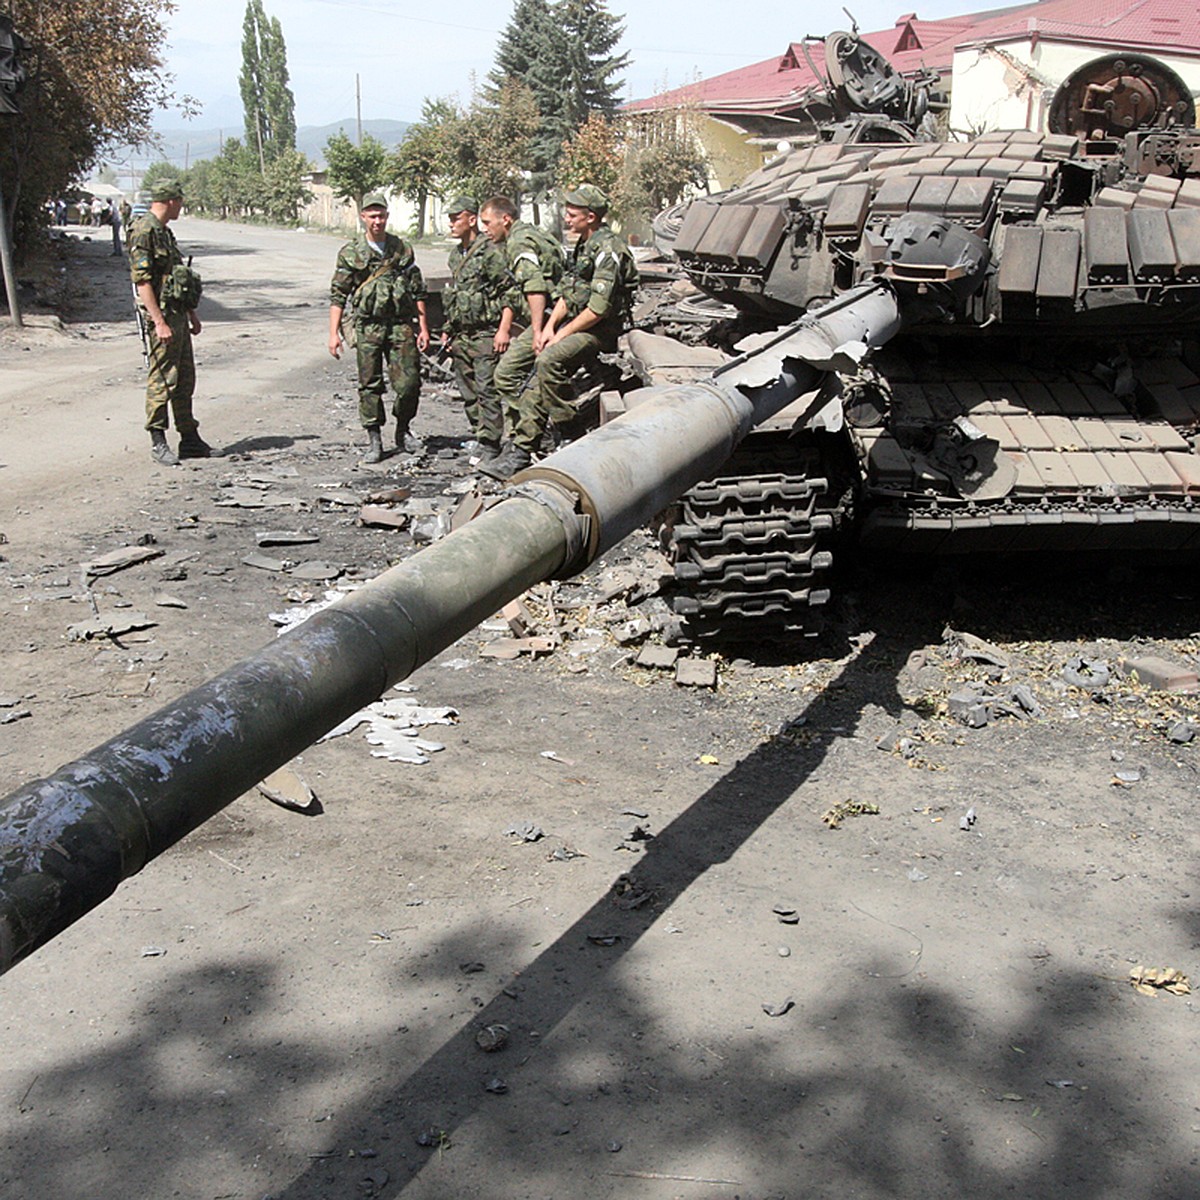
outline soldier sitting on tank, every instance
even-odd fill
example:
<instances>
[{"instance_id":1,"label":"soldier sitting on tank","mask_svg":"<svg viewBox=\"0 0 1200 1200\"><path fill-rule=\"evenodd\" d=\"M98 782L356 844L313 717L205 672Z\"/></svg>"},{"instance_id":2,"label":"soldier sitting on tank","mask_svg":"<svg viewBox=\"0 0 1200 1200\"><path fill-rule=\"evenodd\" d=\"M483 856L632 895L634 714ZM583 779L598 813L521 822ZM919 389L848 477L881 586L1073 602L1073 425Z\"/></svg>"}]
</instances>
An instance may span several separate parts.
<instances>
[{"instance_id":1,"label":"soldier sitting on tank","mask_svg":"<svg viewBox=\"0 0 1200 1200\"><path fill-rule=\"evenodd\" d=\"M384 458L381 431L385 418L383 398L386 390L385 367L396 395L393 407L396 446L413 455L421 452L422 444L409 427L417 412L421 382L419 356L429 345L425 285L410 245L386 230L389 209L382 193L366 195L361 212L363 232L340 249L330 291L329 352L338 359L343 342L340 323L347 307L353 299L359 390L359 417L370 438L365 463L378 463ZM414 334L414 318L419 326Z\"/></svg>"},{"instance_id":2,"label":"soldier sitting on tank","mask_svg":"<svg viewBox=\"0 0 1200 1200\"><path fill-rule=\"evenodd\" d=\"M516 414L512 443L499 459L480 468L486 473L503 480L528 465L545 432L570 421L577 414L571 403L571 378L581 366L594 360L602 352L612 352L626 322L638 273L627 245L604 223L609 201L599 188L586 184L565 195L565 224L577 239L555 294L555 303L532 343L536 380L533 388L518 395L523 378L506 370L507 358L497 373L497 391L513 405Z\"/></svg>"},{"instance_id":3,"label":"soldier sitting on tank","mask_svg":"<svg viewBox=\"0 0 1200 1200\"><path fill-rule=\"evenodd\" d=\"M479 232L476 201L462 195L451 202L447 213L451 235L459 242L449 253L450 282L443 291L444 326L443 343L450 353L456 380L482 463L490 463L500 456L505 418L495 391L494 376L498 360L512 342L516 314L523 311L527 325L527 307L506 262L503 250Z\"/></svg>"}]
</instances>

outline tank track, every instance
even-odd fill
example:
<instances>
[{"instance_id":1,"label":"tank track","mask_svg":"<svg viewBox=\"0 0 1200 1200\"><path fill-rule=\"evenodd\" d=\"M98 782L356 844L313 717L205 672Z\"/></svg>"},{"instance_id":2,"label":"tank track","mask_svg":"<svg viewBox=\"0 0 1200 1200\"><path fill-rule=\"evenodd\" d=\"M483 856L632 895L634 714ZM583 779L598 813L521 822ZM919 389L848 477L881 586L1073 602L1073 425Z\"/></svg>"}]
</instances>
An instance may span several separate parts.
<instances>
[{"instance_id":1,"label":"tank track","mask_svg":"<svg viewBox=\"0 0 1200 1200\"><path fill-rule=\"evenodd\" d=\"M714 477L696 486L681 499L669 534L674 556L676 588L671 598L673 610L687 619L690 632L697 638L754 639L776 634L814 636L821 631L823 610L829 599L833 543L847 508L828 456L811 438L788 438L782 435L751 435Z\"/></svg>"}]
</instances>

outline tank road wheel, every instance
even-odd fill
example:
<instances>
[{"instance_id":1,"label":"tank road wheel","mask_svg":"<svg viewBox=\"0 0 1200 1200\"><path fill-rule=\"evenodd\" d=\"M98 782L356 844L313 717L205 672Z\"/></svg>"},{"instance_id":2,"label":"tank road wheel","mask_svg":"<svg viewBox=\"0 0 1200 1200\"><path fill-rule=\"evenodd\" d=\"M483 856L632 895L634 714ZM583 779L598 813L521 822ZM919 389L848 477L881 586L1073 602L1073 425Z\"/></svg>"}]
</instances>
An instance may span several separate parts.
<instances>
[{"instance_id":1,"label":"tank road wheel","mask_svg":"<svg viewBox=\"0 0 1200 1200\"><path fill-rule=\"evenodd\" d=\"M813 437L751 435L713 478L692 488L680 501L674 525L666 530L675 565L674 611L686 618L693 636L726 640L756 640L781 633L814 636L821 631L823 609L829 599L833 543L845 514L845 474L831 469L838 457L822 451ZM821 441L841 445L841 438L824 436Z\"/></svg>"}]
</instances>

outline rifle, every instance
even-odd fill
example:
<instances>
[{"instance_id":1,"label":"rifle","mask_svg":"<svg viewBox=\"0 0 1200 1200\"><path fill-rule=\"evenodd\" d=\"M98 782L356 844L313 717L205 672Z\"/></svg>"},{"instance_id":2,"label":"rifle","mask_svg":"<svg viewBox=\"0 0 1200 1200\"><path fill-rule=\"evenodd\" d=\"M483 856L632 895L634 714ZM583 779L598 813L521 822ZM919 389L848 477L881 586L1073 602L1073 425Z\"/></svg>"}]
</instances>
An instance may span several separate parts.
<instances>
[{"instance_id":1,"label":"rifle","mask_svg":"<svg viewBox=\"0 0 1200 1200\"><path fill-rule=\"evenodd\" d=\"M134 309L142 344L144 366L149 370L150 360L148 335L145 320L137 292L137 286L131 281L131 286L133 297Z\"/></svg>"}]
</instances>

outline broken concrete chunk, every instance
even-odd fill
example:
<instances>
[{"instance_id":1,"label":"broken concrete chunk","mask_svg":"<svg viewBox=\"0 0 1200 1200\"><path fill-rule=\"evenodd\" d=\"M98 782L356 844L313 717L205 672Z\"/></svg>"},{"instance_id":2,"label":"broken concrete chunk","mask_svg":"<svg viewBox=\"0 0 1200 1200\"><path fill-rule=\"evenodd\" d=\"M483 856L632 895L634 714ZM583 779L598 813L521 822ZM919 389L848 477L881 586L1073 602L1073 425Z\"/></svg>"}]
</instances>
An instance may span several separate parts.
<instances>
[{"instance_id":1,"label":"broken concrete chunk","mask_svg":"<svg viewBox=\"0 0 1200 1200\"><path fill-rule=\"evenodd\" d=\"M11 708L17 706L21 701L21 697L13 695L0 695L0 708Z\"/></svg>"},{"instance_id":2,"label":"broken concrete chunk","mask_svg":"<svg viewBox=\"0 0 1200 1200\"><path fill-rule=\"evenodd\" d=\"M508 603L502 608L501 613L514 637L519 638L528 637L536 627L536 623L528 608L518 599Z\"/></svg>"},{"instance_id":3,"label":"broken concrete chunk","mask_svg":"<svg viewBox=\"0 0 1200 1200\"><path fill-rule=\"evenodd\" d=\"M127 546L112 551L91 560L81 563L81 570L86 579L110 574L141 562L162 556L164 552L160 549L150 546Z\"/></svg>"},{"instance_id":4,"label":"broken concrete chunk","mask_svg":"<svg viewBox=\"0 0 1200 1200\"><path fill-rule=\"evenodd\" d=\"M157 593L154 598L154 602L157 606L164 607L182 609L188 609L187 603L181 599L165 593Z\"/></svg>"},{"instance_id":5,"label":"broken concrete chunk","mask_svg":"<svg viewBox=\"0 0 1200 1200\"><path fill-rule=\"evenodd\" d=\"M1196 728L1191 722L1182 721L1173 725L1168 732L1168 739L1175 744L1187 744L1193 741L1197 732Z\"/></svg>"},{"instance_id":6,"label":"broken concrete chunk","mask_svg":"<svg viewBox=\"0 0 1200 1200\"><path fill-rule=\"evenodd\" d=\"M1023 712L1036 717L1042 715L1043 711L1031 688L1026 685L1018 685L1012 689L1011 696L1012 700Z\"/></svg>"},{"instance_id":7,"label":"broken concrete chunk","mask_svg":"<svg viewBox=\"0 0 1200 1200\"><path fill-rule=\"evenodd\" d=\"M710 659L682 658L677 661L675 669L675 681L678 686L715 688L717 684L717 666L714 660Z\"/></svg>"},{"instance_id":8,"label":"broken concrete chunk","mask_svg":"<svg viewBox=\"0 0 1200 1200\"><path fill-rule=\"evenodd\" d=\"M650 620L644 617L639 617L632 620L626 621L616 626L612 631L614 639L621 645L627 645L643 641L649 634L651 630Z\"/></svg>"},{"instance_id":9,"label":"broken concrete chunk","mask_svg":"<svg viewBox=\"0 0 1200 1200\"><path fill-rule=\"evenodd\" d=\"M947 699L947 710L952 719L956 720L972 728L982 728L988 724L988 707L979 693L972 691L961 691L951 694Z\"/></svg>"},{"instance_id":10,"label":"broken concrete chunk","mask_svg":"<svg viewBox=\"0 0 1200 1200\"><path fill-rule=\"evenodd\" d=\"M0 714L0 725L12 723L32 716L32 711L27 708L11 708Z\"/></svg>"},{"instance_id":11,"label":"broken concrete chunk","mask_svg":"<svg viewBox=\"0 0 1200 1200\"><path fill-rule=\"evenodd\" d=\"M1121 659L1119 666L1123 675L1152 689L1160 691L1189 693L1200 690L1200 678L1195 671L1182 664L1171 662L1159 656L1148 655L1127 659Z\"/></svg>"},{"instance_id":12,"label":"broken concrete chunk","mask_svg":"<svg viewBox=\"0 0 1200 1200\"><path fill-rule=\"evenodd\" d=\"M413 521L411 528L411 535L414 542L418 544L425 544L434 542L446 536L451 530L451 516L447 513L439 513L433 515L420 517Z\"/></svg>"},{"instance_id":13,"label":"broken concrete chunk","mask_svg":"<svg viewBox=\"0 0 1200 1200\"><path fill-rule=\"evenodd\" d=\"M377 504L364 504L359 511L358 520L360 525L378 526L387 528L402 529L406 528L410 519L408 515L399 509Z\"/></svg>"},{"instance_id":14,"label":"broken concrete chunk","mask_svg":"<svg viewBox=\"0 0 1200 1200\"><path fill-rule=\"evenodd\" d=\"M308 814L321 811L319 802L308 783L291 767L285 765L269 775L257 785L257 790L268 799L277 804L290 810Z\"/></svg>"},{"instance_id":15,"label":"broken concrete chunk","mask_svg":"<svg viewBox=\"0 0 1200 1200\"><path fill-rule=\"evenodd\" d=\"M646 645L641 651L635 661L635 665L649 669L671 669L679 658L679 652L676 648L657 645Z\"/></svg>"},{"instance_id":16,"label":"broken concrete chunk","mask_svg":"<svg viewBox=\"0 0 1200 1200\"><path fill-rule=\"evenodd\" d=\"M545 836L544 831L540 826L530 821L523 821L512 824L503 831L505 836L515 837L524 842L536 842Z\"/></svg>"}]
</instances>

